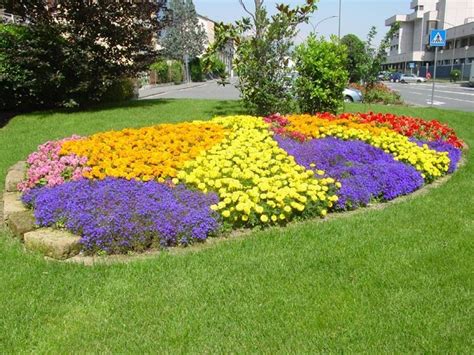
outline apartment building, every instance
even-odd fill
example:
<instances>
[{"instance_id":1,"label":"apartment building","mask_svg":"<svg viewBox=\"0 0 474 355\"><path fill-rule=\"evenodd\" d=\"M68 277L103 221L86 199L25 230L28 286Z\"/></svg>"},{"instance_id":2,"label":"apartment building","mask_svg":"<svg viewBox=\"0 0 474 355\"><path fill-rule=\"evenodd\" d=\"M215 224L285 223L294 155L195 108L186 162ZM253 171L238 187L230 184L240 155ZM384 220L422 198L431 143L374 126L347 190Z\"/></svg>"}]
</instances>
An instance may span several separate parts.
<instances>
[{"instance_id":1,"label":"apartment building","mask_svg":"<svg viewBox=\"0 0 474 355\"><path fill-rule=\"evenodd\" d=\"M467 70L469 65L474 62L474 0L412 0L410 6L412 12L408 14L396 14L385 21L386 26L391 26L398 22L401 27L392 39L384 68L397 70L405 72L413 72L424 75L434 63L434 48L429 47L429 34L432 29L447 29L447 43L445 47L439 48L437 64L441 66L439 72L439 76L447 76L452 69Z\"/></svg>"}]
</instances>

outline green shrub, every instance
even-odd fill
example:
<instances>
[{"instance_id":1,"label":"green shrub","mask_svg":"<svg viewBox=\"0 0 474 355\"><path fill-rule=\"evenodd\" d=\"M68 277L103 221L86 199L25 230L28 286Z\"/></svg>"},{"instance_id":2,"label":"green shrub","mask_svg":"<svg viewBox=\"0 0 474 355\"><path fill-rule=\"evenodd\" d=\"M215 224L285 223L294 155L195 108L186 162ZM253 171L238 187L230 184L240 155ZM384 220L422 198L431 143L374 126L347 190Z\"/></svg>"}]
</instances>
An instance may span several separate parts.
<instances>
[{"instance_id":1,"label":"green shrub","mask_svg":"<svg viewBox=\"0 0 474 355\"><path fill-rule=\"evenodd\" d=\"M110 85L102 97L102 101L107 102L115 102L126 101L134 98L134 84L132 80L128 78L122 78L111 83Z\"/></svg>"},{"instance_id":2,"label":"green shrub","mask_svg":"<svg viewBox=\"0 0 474 355\"><path fill-rule=\"evenodd\" d=\"M455 69L451 71L450 76L450 81L456 82L457 81L461 78L461 71L457 69Z\"/></svg>"},{"instance_id":3,"label":"green shrub","mask_svg":"<svg viewBox=\"0 0 474 355\"><path fill-rule=\"evenodd\" d=\"M204 81L204 78L202 64L200 59L196 57L197 58L192 59L189 64L190 70L191 80L194 82L200 82Z\"/></svg>"},{"instance_id":4,"label":"green shrub","mask_svg":"<svg viewBox=\"0 0 474 355\"><path fill-rule=\"evenodd\" d=\"M45 30L39 27L35 28L15 25L0 25L0 111L25 111L41 107L52 107L62 105L68 92L68 84L64 76L62 64L64 57L63 40L57 33Z\"/></svg>"},{"instance_id":5,"label":"green shrub","mask_svg":"<svg viewBox=\"0 0 474 355\"><path fill-rule=\"evenodd\" d=\"M168 63L164 60L160 60L150 65L150 70L154 71L156 73L157 79L157 83L166 83L170 82L169 67Z\"/></svg>"},{"instance_id":6,"label":"green shrub","mask_svg":"<svg viewBox=\"0 0 474 355\"><path fill-rule=\"evenodd\" d=\"M392 90L382 83L377 83L373 85L361 85L353 83L349 86L361 91L363 94L365 103L379 103L387 105L389 104L394 105L399 104L403 104L400 94Z\"/></svg>"},{"instance_id":7,"label":"green shrub","mask_svg":"<svg viewBox=\"0 0 474 355\"><path fill-rule=\"evenodd\" d=\"M171 81L175 83L176 84L180 84L183 82L184 78L184 73L182 64L178 61L173 61L170 65L170 73Z\"/></svg>"},{"instance_id":8,"label":"green shrub","mask_svg":"<svg viewBox=\"0 0 474 355\"><path fill-rule=\"evenodd\" d=\"M212 55L207 58L206 66L205 69L205 73L206 75L210 75L212 77L224 77L226 74L226 66L223 61L219 59L216 55Z\"/></svg>"},{"instance_id":9,"label":"green shrub","mask_svg":"<svg viewBox=\"0 0 474 355\"><path fill-rule=\"evenodd\" d=\"M341 44L335 39L331 39L331 41L325 41L324 38L318 39L313 35L310 35L305 43L299 45L296 49L295 56L296 62L295 66L298 73L295 83L295 87L296 99L302 112L306 113L325 112L336 112L343 107L343 91L348 80L348 73L346 69L347 52L345 46Z\"/></svg>"}]
</instances>

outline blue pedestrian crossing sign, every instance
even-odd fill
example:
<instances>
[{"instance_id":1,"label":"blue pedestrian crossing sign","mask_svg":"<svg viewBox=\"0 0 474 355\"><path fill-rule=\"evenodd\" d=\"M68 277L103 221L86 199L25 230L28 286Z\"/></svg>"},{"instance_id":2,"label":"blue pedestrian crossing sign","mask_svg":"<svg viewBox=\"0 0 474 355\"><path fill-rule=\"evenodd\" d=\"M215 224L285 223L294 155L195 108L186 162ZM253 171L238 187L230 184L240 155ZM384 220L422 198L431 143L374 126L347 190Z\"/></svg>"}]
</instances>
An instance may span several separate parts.
<instances>
[{"instance_id":1,"label":"blue pedestrian crossing sign","mask_svg":"<svg viewBox=\"0 0 474 355\"><path fill-rule=\"evenodd\" d=\"M433 47L442 47L446 45L446 30L442 30L434 29L430 31L430 46Z\"/></svg>"}]
</instances>

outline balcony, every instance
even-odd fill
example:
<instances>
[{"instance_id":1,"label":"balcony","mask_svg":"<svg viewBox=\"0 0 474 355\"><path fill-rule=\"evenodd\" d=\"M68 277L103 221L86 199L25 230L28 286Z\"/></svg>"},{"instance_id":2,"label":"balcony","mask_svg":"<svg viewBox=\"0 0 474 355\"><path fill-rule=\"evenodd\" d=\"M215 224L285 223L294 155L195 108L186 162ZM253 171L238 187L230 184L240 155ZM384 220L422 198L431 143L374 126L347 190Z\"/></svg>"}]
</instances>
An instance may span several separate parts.
<instances>
[{"instance_id":1,"label":"balcony","mask_svg":"<svg viewBox=\"0 0 474 355\"><path fill-rule=\"evenodd\" d=\"M397 22L406 22L407 18L407 15L395 15L385 20L385 26L391 26Z\"/></svg>"}]
</instances>

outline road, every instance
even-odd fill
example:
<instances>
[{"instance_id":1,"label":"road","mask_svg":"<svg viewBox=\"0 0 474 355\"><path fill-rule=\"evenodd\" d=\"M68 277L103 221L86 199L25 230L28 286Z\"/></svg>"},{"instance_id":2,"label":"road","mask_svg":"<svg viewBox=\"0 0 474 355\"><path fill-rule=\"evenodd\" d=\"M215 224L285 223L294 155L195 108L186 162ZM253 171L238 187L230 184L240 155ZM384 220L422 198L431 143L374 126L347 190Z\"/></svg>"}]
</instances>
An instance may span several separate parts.
<instances>
[{"instance_id":1,"label":"road","mask_svg":"<svg viewBox=\"0 0 474 355\"><path fill-rule=\"evenodd\" d=\"M194 99L205 99L228 100L238 100L240 92L235 86L237 82L234 78L231 83L224 86L218 84L215 80L202 83L195 83L164 86L140 90L140 99L176 98L177 99L183 98Z\"/></svg>"},{"instance_id":2,"label":"road","mask_svg":"<svg viewBox=\"0 0 474 355\"><path fill-rule=\"evenodd\" d=\"M435 88L435 94L433 102L433 106L439 108L450 109L474 112L474 88L464 87L457 84L441 83L436 83ZM403 99L406 103L421 106L430 106L431 102L432 83L412 83L408 84L396 83L384 83L390 88L400 93Z\"/></svg>"},{"instance_id":3,"label":"road","mask_svg":"<svg viewBox=\"0 0 474 355\"><path fill-rule=\"evenodd\" d=\"M215 80L202 83L193 83L177 85L170 85L144 89L140 89L140 99L174 98L178 99L182 98L201 99L232 100L239 100L239 90L234 86L238 83L235 78L226 86L219 85ZM437 83L436 88L433 106L440 108L451 109L474 112L474 88L464 87L458 85L446 83ZM411 84L391 83L386 83L390 88L399 92L406 103L418 106L430 106L431 102L431 83L415 83Z\"/></svg>"}]
</instances>

